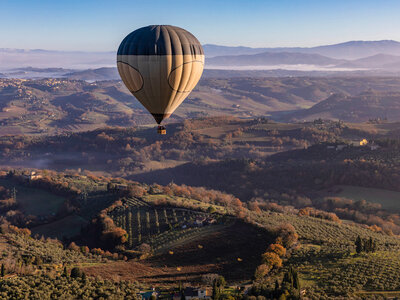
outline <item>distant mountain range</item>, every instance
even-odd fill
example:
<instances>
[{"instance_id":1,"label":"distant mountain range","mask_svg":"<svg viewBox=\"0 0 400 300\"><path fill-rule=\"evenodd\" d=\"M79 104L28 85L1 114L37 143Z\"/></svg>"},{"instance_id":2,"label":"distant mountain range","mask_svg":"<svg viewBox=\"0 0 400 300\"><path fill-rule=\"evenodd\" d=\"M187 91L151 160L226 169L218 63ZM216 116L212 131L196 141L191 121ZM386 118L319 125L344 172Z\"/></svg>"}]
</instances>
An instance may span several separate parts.
<instances>
[{"instance_id":1,"label":"distant mountain range","mask_svg":"<svg viewBox=\"0 0 400 300\"><path fill-rule=\"evenodd\" d=\"M223 66L263 66L281 65L279 64L288 65L304 64L315 65L334 65L343 64L347 62L346 60L340 60L331 58L317 54L298 53L282 52L266 52L262 53L249 55L241 55L219 56L212 58L208 58L206 63L210 66L214 65Z\"/></svg>"},{"instance_id":2,"label":"distant mountain range","mask_svg":"<svg viewBox=\"0 0 400 300\"><path fill-rule=\"evenodd\" d=\"M232 55L244 55L257 54L267 52L272 53L281 52L318 54L332 58L352 60L374 55L379 54L400 55L400 42L389 40L383 40L379 41L351 41L343 43L313 47L288 47L266 48L235 47L207 44L203 46L207 58L210 57Z\"/></svg>"},{"instance_id":3,"label":"distant mountain range","mask_svg":"<svg viewBox=\"0 0 400 300\"><path fill-rule=\"evenodd\" d=\"M233 47L214 45L203 45L207 57L205 68L211 70L225 70L260 71L255 75L278 76L295 76L299 75L314 76L324 76L340 72L351 72L360 76L369 75L396 75L400 74L400 42L385 40L381 41L352 41L339 44L306 48L297 47L291 48L265 48ZM115 66L116 54L112 52L89 52L11 49L0 48L0 76L12 78L28 78L61 77L89 80L102 80L119 79ZM217 74L230 76L237 76L233 74L213 71L205 74Z\"/></svg>"},{"instance_id":4,"label":"distant mountain range","mask_svg":"<svg viewBox=\"0 0 400 300\"><path fill-rule=\"evenodd\" d=\"M249 55L241 55L219 56L207 59L207 64L210 65L217 65L215 64L224 65L251 66L274 65L284 64L289 65L303 64L322 65L335 65L342 64L346 62L345 60L340 60L324 56L317 54L299 53L281 52L266 52L262 53Z\"/></svg>"}]
</instances>

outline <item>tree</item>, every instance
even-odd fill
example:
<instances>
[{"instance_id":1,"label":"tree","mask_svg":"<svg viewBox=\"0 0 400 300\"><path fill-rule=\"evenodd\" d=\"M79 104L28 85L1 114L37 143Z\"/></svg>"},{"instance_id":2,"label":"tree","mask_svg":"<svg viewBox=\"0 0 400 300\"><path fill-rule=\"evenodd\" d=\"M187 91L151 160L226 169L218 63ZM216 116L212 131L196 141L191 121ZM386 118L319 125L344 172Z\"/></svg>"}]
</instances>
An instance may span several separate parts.
<instances>
[{"instance_id":1,"label":"tree","mask_svg":"<svg viewBox=\"0 0 400 300\"><path fill-rule=\"evenodd\" d=\"M138 248L140 252L147 254L151 252L152 248L151 250L151 246L146 243L142 243Z\"/></svg>"},{"instance_id":2,"label":"tree","mask_svg":"<svg viewBox=\"0 0 400 300\"><path fill-rule=\"evenodd\" d=\"M267 275L271 269L271 267L265 264L262 264L258 266L255 272L254 276L256 280L261 279Z\"/></svg>"},{"instance_id":3,"label":"tree","mask_svg":"<svg viewBox=\"0 0 400 300\"><path fill-rule=\"evenodd\" d=\"M214 206L210 205L207 209L208 214L209 213L213 213L217 211L216 210Z\"/></svg>"},{"instance_id":4,"label":"tree","mask_svg":"<svg viewBox=\"0 0 400 300\"><path fill-rule=\"evenodd\" d=\"M62 276L64 277L68 277L68 273L66 265L63 270L63 272Z\"/></svg>"},{"instance_id":5,"label":"tree","mask_svg":"<svg viewBox=\"0 0 400 300\"><path fill-rule=\"evenodd\" d=\"M72 268L70 275L71 278L78 278L82 277L82 271L77 267L73 267L75 268Z\"/></svg>"},{"instance_id":6,"label":"tree","mask_svg":"<svg viewBox=\"0 0 400 300\"><path fill-rule=\"evenodd\" d=\"M270 268L271 269L275 267L279 268L280 267L282 266L282 260L276 253L272 252L267 252L262 255L262 256L264 264Z\"/></svg>"},{"instance_id":7,"label":"tree","mask_svg":"<svg viewBox=\"0 0 400 300\"><path fill-rule=\"evenodd\" d=\"M274 298L277 298L279 296L280 290L280 286L278 281L276 278L274 289Z\"/></svg>"},{"instance_id":8,"label":"tree","mask_svg":"<svg viewBox=\"0 0 400 300\"><path fill-rule=\"evenodd\" d=\"M69 250L72 250L78 252L80 251L80 247L78 246L73 242L71 242L68 247Z\"/></svg>"},{"instance_id":9,"label":"tree","mask_svg":"<svg viewBox=\"0 0 400 300\"><path fill-rule=\"evenodd\" d=\"M226 282L223 276L218 276L218 278L214 279L213 286L212 294L212 298L213 300L217 300L221 299L222 293L224 289Z\"/></svg>"},{"instance_id":10,"label":"tree","mask_svg":"<svg viewBox=\"0 0 400 300\"><path fill-rule=\"evenodd\" d=\"M294 245L297 241L298 240L298 236L294 227L294 226L289 223L287 223L278 227L276 231L278 238L277 237L277 242L281 243L285 248L289 248Z\"/></svg>"},{"instance_id":11,"label":"tree","mask_svg":"<svg viewBox=\"0 0 400 300\"><path fill-rule=\"evenodd\" d=\"M278 244L271 244L268 249L268 252L272 252L277 254L278 256L282 257L286 255L286 247L285 249L282 245Z\"/></svg>"},{"instance_id":12,"label":"tree","mask_svg":"<svg viewBox=\"0 0 400 300\"><path fill-rule=\"evenodd\" d=\"M4 277L6 272L5 273L5 268L4 264L1 264L1 275L0 273L1 277Z\"/></svg>"},{"instance_id":13,"label":"tree","mask_svg":"<svg viewBox=\"0 0 400 300\"><path fill-rule=\"evenodd\" d=\"M115 185L113 183L109 182L107 185L107 190L108 192L115 191Z\"/></svg>"},{"instance_id":14,"label":"tree","mask_svg":"<svg viewBox=\"0 0 400 300\"><path fill-rule=\"evenodd\" d=\"M356 251L357 253L361 253L361 252L363 249L362 241L359 235L358 234L356 241L355 240Z\"/></svg>"},{"instance_id":15,"label":"tree","mask_svg":"<svg viewBox=\"0 0 400 300\"><path fill-rule=\"evenodd\" d=\"M290 267L288 271L284 275L281 285L280 297L277 299L281 299L283 295L285 300L288 296L290 300L291 299L300 299L300 283L297 271L292 267Z\"/></svg>"}]
</instances>

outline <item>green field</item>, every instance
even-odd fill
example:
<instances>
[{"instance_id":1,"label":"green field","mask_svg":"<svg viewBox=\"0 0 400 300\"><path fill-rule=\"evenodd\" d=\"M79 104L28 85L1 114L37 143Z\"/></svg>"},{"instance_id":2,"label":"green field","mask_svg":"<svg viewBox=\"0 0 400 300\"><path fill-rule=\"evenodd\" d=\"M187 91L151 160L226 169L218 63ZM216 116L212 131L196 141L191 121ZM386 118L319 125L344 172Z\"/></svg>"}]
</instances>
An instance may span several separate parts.
<instances>
[{"instance_id":1,"label":"green field","mask_svg":"<svg viewBox=\"0 0 400 300\"><path fill-rule=\"evenodd\" d=\"M347 186L343 185L337 187L340 189L339 193L332 194L331 196L340 197L351 199L357 201L361 200L365 200L368 202L377 203L381 204L383 209L393 209L400 210L400 192L393 191L381 189L361 187L357 186Z\"/></svg>"},{"instance_id":2,"label":"green field","mask_svg":"<svg viewBox=\"0 0 400 300\"><path fill-rule=\"evenodd\" d=\"M4 186L9 189L15 187L16 191L16 200L19 205L19 209L26 214L30 214L38 216L44 216L49 215L56 214L66 199L64 197L50 193L42 189L37 188L33 188L22 185L16 182L4 179L0 179L0 185Z\"/></svg>"},{"instance_id":3,"label":"green field","mask_svg":"<svg viewBox=\"0 0 400 300\"><path fill-rule=\"evenodd\" d=\"M61 240L65 237L69 238L74 236L79 235L81 229L88 221L77 215L71 215L50 223L38 226L32 228L32 233L33 235L37 234L41 236L42 235L46 237L59 238L57 239ZM59 229L62 228L62 230Z\"/></svg>"}]
</instances>

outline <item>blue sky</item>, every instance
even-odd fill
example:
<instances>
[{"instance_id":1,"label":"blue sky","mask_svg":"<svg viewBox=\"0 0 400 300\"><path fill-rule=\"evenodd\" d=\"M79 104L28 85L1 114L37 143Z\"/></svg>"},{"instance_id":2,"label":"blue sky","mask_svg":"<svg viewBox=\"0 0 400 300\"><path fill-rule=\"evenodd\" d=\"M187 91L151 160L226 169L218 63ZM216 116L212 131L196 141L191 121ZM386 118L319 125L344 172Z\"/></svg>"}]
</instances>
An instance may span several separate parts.
<instances>
[{"instance_id":1,"label":"blue sky","mask_svg":"<svg viewBox=\"0 0 400 300\"><path fill-rule=\"evenodd\" d=\"M97 51L114 51L118 46L120 41L130 32L140 27L152 24L169 24L182 27L190 31L204 44L209 43L234 46L241 45L255 47L298 46L311 46L336 43L352 40L374 40L391 39L400 41L400 0L363 1L353 0L290 0L232 0L228 1L210 0L185 1L175 0L146 0L136 1L114 0L110 1L92 0L0 0L0 48L11 48Z\"/></svg>"}]
</instances>

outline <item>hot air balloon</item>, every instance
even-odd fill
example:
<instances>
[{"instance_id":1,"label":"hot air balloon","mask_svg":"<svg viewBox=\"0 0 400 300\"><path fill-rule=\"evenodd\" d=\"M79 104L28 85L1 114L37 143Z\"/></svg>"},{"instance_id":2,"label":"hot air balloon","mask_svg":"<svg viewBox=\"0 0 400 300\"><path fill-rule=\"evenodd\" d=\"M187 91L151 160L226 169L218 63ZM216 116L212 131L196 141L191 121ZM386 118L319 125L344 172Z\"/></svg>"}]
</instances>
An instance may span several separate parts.
<instances>
[{"instance_id":1,"label":"hot air balloon","mask_svg":"<svg viewBox=\"0 0 400 300\"><path fill-rule=\"evenodd\" d=\"M132 32L124 38L119 47L117 55L117 67L122 80L128 89L153 116L158 124L158 133L162 134L166 133L165 127L160 125L162 121L170 116L189 94L199 81L204 67L204 53L200 42L189 32L181 28L168 25L152 25L140 28Z\"/></svg>"}]
</instances>

